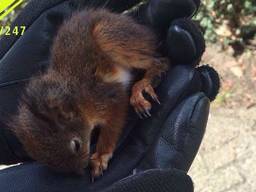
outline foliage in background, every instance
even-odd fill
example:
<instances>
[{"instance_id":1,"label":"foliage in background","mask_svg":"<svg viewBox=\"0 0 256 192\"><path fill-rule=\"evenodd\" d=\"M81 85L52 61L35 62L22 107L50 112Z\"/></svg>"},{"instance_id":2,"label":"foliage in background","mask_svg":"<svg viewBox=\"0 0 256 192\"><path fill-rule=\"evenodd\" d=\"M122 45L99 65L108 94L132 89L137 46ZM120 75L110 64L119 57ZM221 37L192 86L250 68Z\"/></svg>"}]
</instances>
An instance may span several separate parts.
<instances>
[{"instance_id":1,"label":"foliage in background","mask_svg":"<svg viewBox=\"0 0 256 192\"><path fill-rule=\"evenodd\" d=\"M200 24L203 27L206 40L214 43L219 41L224 47L230 45L237 51L243 51L245 47L250 48L255 48L256 44L251 41L255 38L256 30L256 0L202 0L202 4L200 10L195 18Z\"/></svg>"},{"instance_id":2,"label":"foliage in background","mask_svg":"<svg viewBox=\"0 0 256 192\"><path fill-rule=\"evenodd\" d=\"M29 0L23 0L23 1L19 6L14 9L16 10L14 10L9 14L5 17L3 21L0 21L0 26L9 25L10 25L11 22L15 19L17 15L20 11L22 9L23 9Z\"/></svg>"}]
</instances>

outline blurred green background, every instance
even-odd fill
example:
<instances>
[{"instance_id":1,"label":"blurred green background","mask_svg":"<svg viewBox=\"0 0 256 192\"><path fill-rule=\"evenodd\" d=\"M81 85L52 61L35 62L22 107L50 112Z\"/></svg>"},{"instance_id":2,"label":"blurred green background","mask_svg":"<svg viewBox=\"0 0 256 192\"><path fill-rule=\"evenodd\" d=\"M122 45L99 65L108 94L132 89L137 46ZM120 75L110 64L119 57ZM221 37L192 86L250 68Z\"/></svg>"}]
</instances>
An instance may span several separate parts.
<instances>
[{"instance_id":1,"label":"blurred green background","mask_svg":"<svg viewBox=\"0 0 256 192\"><path fill-rule=\"evenodd\" d=\"M251 40L255 39L256 27L256 0L204 0L199 12L196 18L200 23L203 28L206 40L213 43L219 42L223 44L223 46L232 46L235 50L239 52L235 52L238 54L245 49L249 48L253 44ZM241 50L237 50L235 49L243 49Z\"/></svg>"}]
</instances>

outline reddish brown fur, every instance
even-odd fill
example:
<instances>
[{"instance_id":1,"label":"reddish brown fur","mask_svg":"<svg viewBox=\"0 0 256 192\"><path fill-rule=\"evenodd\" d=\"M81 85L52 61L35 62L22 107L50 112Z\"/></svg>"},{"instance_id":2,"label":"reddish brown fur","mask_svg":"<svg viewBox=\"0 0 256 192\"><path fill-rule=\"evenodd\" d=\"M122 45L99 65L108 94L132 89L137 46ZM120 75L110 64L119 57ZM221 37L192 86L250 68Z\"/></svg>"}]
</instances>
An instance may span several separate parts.
<instances>
[{"instance_id":1,"label":"reddish brown fur","mask_svg":"<svg viewBox=\"0 0 256 192\"><path fill-rule=\"evenodd\" d=\"M92 131L95 126L100 126L101 128L96 150L98 156L105 154L112 154L114 150L125 122L129 100L129 89L115 80L123 70L129 70L133 68L142 69L146 70L145 79L148 84L143 87L149 86L152 79L166 69L166 65L158 64L156 56L156 40L153 34L146 28L137 24L130 18L126 16L114 14L104 10L85 10L75 14L61 26L53 43L50 66L47 72L36 80L32 80L28 86L19 109L19 114L12 125L17 136L23 144L28 153L35 159L63 171L70 171L81 172L88 162L90 137ZM75 155L69 147L70 141L74 138L80 138L82 147ZM97 166L92 158L93 169ZM102 159L97 159L96 161L102 161ZM95 172L96 177L99 174Z\"/></svg>"}]
</instances>

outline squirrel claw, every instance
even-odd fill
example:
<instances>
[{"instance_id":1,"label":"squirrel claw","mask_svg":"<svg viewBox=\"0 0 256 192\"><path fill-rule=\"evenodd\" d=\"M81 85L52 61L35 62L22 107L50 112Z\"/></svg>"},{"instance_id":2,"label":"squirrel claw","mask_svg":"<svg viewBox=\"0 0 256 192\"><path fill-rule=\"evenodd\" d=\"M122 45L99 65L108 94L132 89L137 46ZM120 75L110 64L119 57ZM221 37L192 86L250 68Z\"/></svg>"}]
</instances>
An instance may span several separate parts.
<instances>
[{"instance_id":1,"label":"squirrel claw","mask_svg":"<svg viewBox=\"0 0 256 192\"><path fill-rule=\"evenodd\" d=\"M143 80L141 80L134 84L133 88L132 89L132 94L130 100L130 104L133 106L135 111L141 119L151 117L150 110L152 106L150 102L145 99L142 93L144 91L151 96L153 100L160 104L160 102L152 86L147 81Z\"/></svg>"},{"instance_id":2,"label":"squirrel claw","mask_svg":"<svg viewBox=\"0 0 256 192\"><path fill-rule=\"evenodd\" d=\"M161 103L158 98L157 96L151 96L154 101L156 101L160 106Z\"/></svg>"},{"instance_id":3,"label":"squirrel claw","mask_svg":"<svg viewBox=\"0 0 256 192\"><path fill-rule=\"evenodd\" d=\"M145 88L145 92L150 95L152 99L160 105L161 104L158 98L158 97L155 92L152 86L150 85L149 85Z\"/></svg>"},{"instance_id":4,"label":"squirrel claw","mask_svg":"<svg viewBox=\"0 0 256 192\"><path fill-rule=\"evenodd\" d=\"M91 183L94 183L94 179L95 180L93 175L91 173Z\"/></svg>"},{"instance_id":5,"label":"squirrel claw","mask_svg":"<svg viewBox=\"0 0 256 192\"><path fill-rule=\"evenodd\" d=\"M148 117L152 117L151 116L149 109L146 109L145 112L146 113Z\"/></svg>"},{"instance_id":6,"label":"squirrel claw","mask_svg":"<svg viewBox=\"0 0 256 192\"><path fill-rule=\"evenodd\" d=\"M144 109L141 107L134 107L134 109L137 114L140 118L140 119L147 118L151 117L150 110L148 109Z\"/></svg>"},{"instance_id":7,"label":"squirrel claw","mask_svg":"<svg viewBox=\"0 0 256 192\"><path fill-rule=\"evenodd\" d=\"M136 112L140 119L143 119L143 117L140 112L137 108L134 108L135 112Z\"/></svg>"},{"instance_id":8,"label":"squirrel claw","mask_svg":"<svg viewBox=\"0 0 256 192\"><path fill-rule=\"evenodd\" d=\"M146 118L150 117L146 111L148 111L146 110L144 111L142 112L144 113L142 113L145 118Z\"/></svg>"}]
</instances>

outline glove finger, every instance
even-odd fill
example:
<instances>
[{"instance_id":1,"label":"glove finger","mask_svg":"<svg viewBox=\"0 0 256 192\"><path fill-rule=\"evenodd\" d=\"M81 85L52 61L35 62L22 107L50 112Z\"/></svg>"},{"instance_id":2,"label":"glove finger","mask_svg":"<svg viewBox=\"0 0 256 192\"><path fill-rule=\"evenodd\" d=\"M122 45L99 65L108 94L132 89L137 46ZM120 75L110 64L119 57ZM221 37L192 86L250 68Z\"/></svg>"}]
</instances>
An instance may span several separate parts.
<instances>
[{"instance_id":1,"label":"glove finger","mask_svg":"<svg viewBox=\"0 0 256 192\"><path fill-rule=\"evenodd\" d=\"M209 100L203 93L199 93L192 96L182 103L173 114L176 116L170 116L165 123L161 137L160 137L156 152L158 160L157 164L164 168L171 167L187 171L191 165L193 160L196 155L202 140L205 130L208 118L209 110ZM170 154L169 157L163 154L163 152ZM166 151L168 146L169 152Z\"/></svg>"},{"instance_id":2,"label":"glove finger","mask_svg":"<svg viewBox=\"0 0 256 192\"><path fill-rule=\"evenodd\" d=\"M200 67L196 69L200 72L202 81L202 90L211 101L213 101L216 97L219 92L220 86L220 79L218 74L216 70L215 72L215 69L207 65L203 65L205 66L200 66Z\"/></svg>"},{"instance_id":3,"label":"glove finger","mask_svg":"<svg viewBox=\"0 0 256 192\"><path fill-rule=\"evenodd\" d=\"M147 4L143 5L140 7L131 11L130 15L134 16L140 22L148 25L153 27L157 32L164 33L168 30L170 24L174 19L181 18L185 18L190 17L197 11L200 4L200 0L150 0Z\"/></svg>"},{"instance_id":4,"label":"glove finger","mask_svg":"<svg viewBox=\"0 0 256 192\"><path fill-rule=\"evenodd\" d=\"M163 127L161 129L161 134L155 143L147 153L145 157L137 168L138 171L155 168L176 168L187 172L197 152L203 137L209 112L209 99L202 93L198 93L182 101L170 114L164 123Z\"/></svg>"},{"instance_id":5,"label":"glove finger","mask_svg":"<svg viewBox=\"0 0 256 192\"><path fill-rule=\"evenodd\" d=\"M168 31L167 40L167 45L168 55L172 62L172 63L177 64L188 64L194 66L198 65L205 50L205 41L203 35L200 30L198 26L192 21L187 19L178 19L173 22L172 23ZM183 56L186 55L186 57Z\"/></svg>"},{"instance_id":6,"label":"glove finger","mask_svg":"<svg viewBox=\"0 0 256 192\"><path fill-rule=\"evenodd\" d=\"M193 190L193 184L191 178L184 172L177 170L173 169L169 170L162 170L154 169L156 170L151 170L131 176L115 183L112 186L105 190L102 191L107 192L146 192L151 191L166 192L173 191L192 192Z\"/></svg>"}]
</instances>

